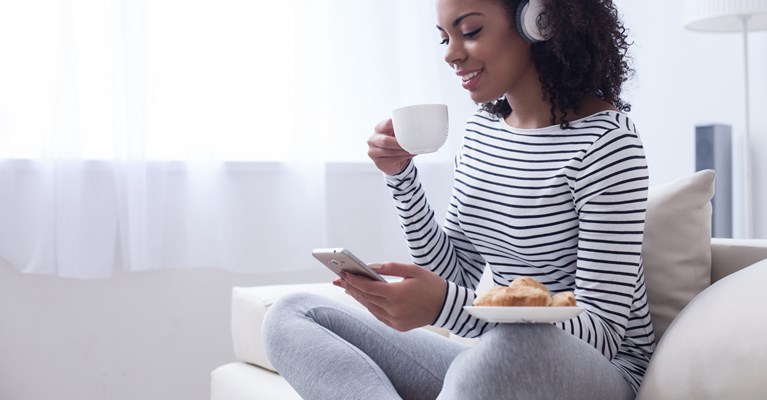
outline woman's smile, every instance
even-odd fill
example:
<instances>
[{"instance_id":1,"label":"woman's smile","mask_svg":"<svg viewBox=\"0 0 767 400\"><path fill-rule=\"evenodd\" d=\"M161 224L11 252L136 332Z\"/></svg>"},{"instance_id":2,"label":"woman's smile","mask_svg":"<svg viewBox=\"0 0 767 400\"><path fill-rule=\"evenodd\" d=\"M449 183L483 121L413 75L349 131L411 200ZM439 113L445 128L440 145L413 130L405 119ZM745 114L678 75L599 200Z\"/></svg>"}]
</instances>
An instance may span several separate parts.
<instances>
[{"instance_id":1,"label":"woman's smile","mask_svg":"<svg viewBox=\"0 0 767 400\"><path fill-rule=\"evenodd\" d=\"M478 84L481 78L484 69L477 69L479 70L467 71L464 72L460 71L455 72L461 77L462 83L463 88L470 91L475 88Z\"/></svg>"}]
</instances>

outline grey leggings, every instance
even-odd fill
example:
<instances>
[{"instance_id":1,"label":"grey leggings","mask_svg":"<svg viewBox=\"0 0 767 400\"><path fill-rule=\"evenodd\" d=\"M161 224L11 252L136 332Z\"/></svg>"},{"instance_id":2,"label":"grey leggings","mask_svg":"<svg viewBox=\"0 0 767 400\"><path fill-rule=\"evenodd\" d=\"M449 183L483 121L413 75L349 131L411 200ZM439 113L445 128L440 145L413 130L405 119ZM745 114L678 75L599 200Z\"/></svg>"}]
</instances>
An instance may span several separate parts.
<instances>
[{"instance_id":1,"label":"grey leggings","mask_svg":"<svg viewBox=\"0 0 767 400\"><path fill-rule=\"evenodd\" d=\"M621 400L634 398L633 390L616 367L586 343L550 324L503 324L487 332L475 346L467 346L421 329L402 333L385 326L366 311L320 296L308 294L295 294L281 298L269 309L263 325L264 340L269 359L281 374L304 399L484 399L602 399Z\"/></svg>"}]
</instances>

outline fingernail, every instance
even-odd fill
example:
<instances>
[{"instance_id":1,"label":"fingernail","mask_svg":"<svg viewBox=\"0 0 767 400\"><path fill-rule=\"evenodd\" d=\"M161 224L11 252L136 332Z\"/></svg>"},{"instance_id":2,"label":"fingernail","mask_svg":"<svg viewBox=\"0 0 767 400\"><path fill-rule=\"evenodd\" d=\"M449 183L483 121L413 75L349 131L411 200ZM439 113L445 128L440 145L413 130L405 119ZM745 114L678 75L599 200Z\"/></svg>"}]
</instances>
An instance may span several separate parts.
<instances>
[{"instance_id":1,"label":"fingernail","mask_svg":"<svg viewBox=\"0 0 767 400\"><path fill-rule=\"evenodd\" d=\"M381 263L371 263L367 265L372 269L377 270L378 270L382 268L383 264Z\"/></svg>"}]
</instances>

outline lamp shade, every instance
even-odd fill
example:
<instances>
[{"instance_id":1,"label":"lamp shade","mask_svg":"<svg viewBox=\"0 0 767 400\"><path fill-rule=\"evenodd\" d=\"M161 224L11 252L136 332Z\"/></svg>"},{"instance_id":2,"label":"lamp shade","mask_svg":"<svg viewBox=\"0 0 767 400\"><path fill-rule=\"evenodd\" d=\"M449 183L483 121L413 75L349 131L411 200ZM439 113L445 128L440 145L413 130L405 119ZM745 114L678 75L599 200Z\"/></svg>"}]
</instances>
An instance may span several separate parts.
<instances>
[{"instance_id":1,"label":"lamp shade","mask_svg":"<svg viewBox=\"0 0 767 400\"><path fill-rule=\"evenodd\" d=\"M684 27L691 30L714 32L743 32L743 18L748 17L748 31L767 30L767 0L685 0L685 6Z\"/></svg>"}]
</instances>

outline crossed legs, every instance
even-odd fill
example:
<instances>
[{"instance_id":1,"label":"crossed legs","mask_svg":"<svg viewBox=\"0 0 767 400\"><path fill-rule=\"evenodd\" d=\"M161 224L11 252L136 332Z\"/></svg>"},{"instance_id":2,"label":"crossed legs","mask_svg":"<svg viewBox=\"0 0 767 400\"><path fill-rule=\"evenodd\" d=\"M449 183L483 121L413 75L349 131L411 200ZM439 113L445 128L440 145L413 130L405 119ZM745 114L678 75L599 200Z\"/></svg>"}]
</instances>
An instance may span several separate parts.
<instances>
[{"instance_id":1,"label":"crossed legs","mask_svg":"<svg viewBox=\"0 0 767 400\"><path fill-rule=\"evenodd\" d=\"M634 398L633 390L616 367L588 344L550 324L503 324L487 332L476 346L467 346L424 330L415 330L403 333L387 327L367 312L317 295L293 294L278 300L271 308L264 322L264 339L270 361L304 399L425 399L461 400L474 399L596 399L627 400Z\"/></svg>"}]
</instances>

